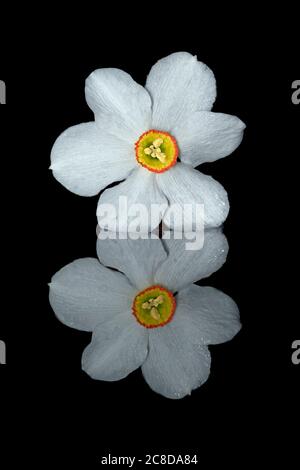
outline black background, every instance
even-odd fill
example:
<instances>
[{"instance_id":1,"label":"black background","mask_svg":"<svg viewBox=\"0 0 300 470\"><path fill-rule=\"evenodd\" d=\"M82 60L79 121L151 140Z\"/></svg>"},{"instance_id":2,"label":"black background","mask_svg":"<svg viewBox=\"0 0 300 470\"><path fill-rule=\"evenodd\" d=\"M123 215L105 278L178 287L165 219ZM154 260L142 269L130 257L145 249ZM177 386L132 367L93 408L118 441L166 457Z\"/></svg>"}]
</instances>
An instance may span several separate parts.
<instances>
[{"instance_id":1,"label":"black background","mask_svg":"<svg viewBox=\"0 0 300 470\"><path fill-rule=\"evenodd\" d=\"M56 19L46 33L43 24L32 22L23 29L8 29L0 41L7 46L2 50L0 77L7 84L7 106L1 106L1 135L2 185L3 236L3 285L0 336L7 344L7 366L0 366L2 423L1 458L8 457L8 469L16 462L63 465L97 468L101 456L106 454L143 456L147 453L198 453L200 464L267 465L281 461L287 466L296 463L296 439L299 432L299 367L291 363L292 340L299 339L297 293L297 225L299 211L292 207L298 196L297 171L299 120L300 107L291 103L291 82L299 78L299 52L296 41L297 24L292 10L289 17L264 18L257 14L245 27L246 9L231 27L224 19L222 30L214 21L180 16L174 21L163 13L158 23L170 29L168 34L153 34L153 6L148 14L131 23L119 12L118 26L114 14L88 12L95 21L89 24L84 17L76 23ZM89 334L67 328L56 319L48 303L48 283L55 272L75 258L95 256L97 197L82 198L69 192L56 181L48 169L50 151L56 137L66 128L94 118L84 99L84 79L96 68L115 67L125 70L142 85L152 64L164 55L182 50L195 54L214 71L217 82L218 96L213 110L238 115L247 125L243 143L231 156L211 164L202 165L201 170L221 182L229 193L231 208L224 230L230 245L229 257L223 268L203 283L219 288L234 298L240 308L243 329L232 342L212 347L212 371L208 382L189 397L176 401L167 400L151 391L138 370L119 383L94 382L80 370L81 353L90 340Z\"/></svg>"}]
</instances>

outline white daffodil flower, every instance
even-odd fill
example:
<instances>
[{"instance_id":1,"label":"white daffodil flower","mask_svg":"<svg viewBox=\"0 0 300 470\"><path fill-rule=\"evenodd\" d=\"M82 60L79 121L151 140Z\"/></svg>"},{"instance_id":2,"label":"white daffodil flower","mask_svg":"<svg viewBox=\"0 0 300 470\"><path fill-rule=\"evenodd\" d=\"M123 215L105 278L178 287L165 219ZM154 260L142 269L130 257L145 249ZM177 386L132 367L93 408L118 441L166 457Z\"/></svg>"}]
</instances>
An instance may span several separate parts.
<instances>
[{"instance_id":1,"label":"white daffodil flower","mask_svg":"<svg viewBox=\"0 0 300 470\"><path fill-rule=\"evenodd\" d=\"M50 286L50 303L59 320L71 327L81 330L93 332L91 344L84 351L82 359L82 369L94 379L109 381L115 381L123 378L140 366L145 380L154 391L166 397L175 399L184 397L206 381L210 372L210 355L207 345L227 342L240 330L239 311L233 300L222 292L211 287L201 287L192 283L210 275L221 267L225 261L228 249L227 241L220 229L211 229L206 232L202 251L186 251L184 240L162 240L157 239L137 240L98 240L97 250L100 261L93 258L79 259L63 268L53 276Z\"/></svg>"},{"instance_id":2,"label":"white daffodil flower","mask_svg":"<svg viewBox=\"0 0 300 470\"><path fill-rule=\"evenodd\" d=\"M221 225L227 217L229 206L226 191L216 180L192 168L204 162L212 162L233 152L240 144L245 126L241 120L234 116L210 111L216 97L216 85L213 73L207 66L189 53L179 51L160 60L152 67L144 87L140 86L124 71L112 68L97 69L87 78L85 91L87 103L95 115L95 121L74 126L63 132L54 144L51 155L51 168L56 179L72 192L84 196L94 196L112 183L122 181L116 186L105 190L100 198L99 204L112 204L117 208L119 196L127 196L129 205L141 203L150 208L151 203L165 207L162 217L171 228L180 230L176 223L168 221L168 211L171 205L204 204L205 227L216 227ZM105 228L115 230L116 215L112 215ZM147 227L150 231L156 227Z\"/></svg>"}]
</instances>

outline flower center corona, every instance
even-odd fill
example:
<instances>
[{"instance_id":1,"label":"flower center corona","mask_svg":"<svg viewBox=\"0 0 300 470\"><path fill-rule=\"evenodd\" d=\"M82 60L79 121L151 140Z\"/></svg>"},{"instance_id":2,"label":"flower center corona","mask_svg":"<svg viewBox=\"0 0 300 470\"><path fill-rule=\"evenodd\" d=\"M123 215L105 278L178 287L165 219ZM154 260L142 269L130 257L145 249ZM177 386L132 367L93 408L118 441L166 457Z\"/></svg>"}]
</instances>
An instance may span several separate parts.
<instances>
[{"instance_id":1,"label":"flower center corona","mask_svg":"<svg viewBox=\"0 0 300 470\"><path fill-rule=\"evenodd\" d=\"M139 164L146 168L150 171L158 173L164 172L177 163L178 152L178 147L175 138L168 133L156 130L150 130L141 135L141 136L135 145L136 154L136 158Z\"/></svg>"},{"instance_id":2,"label":"flower center corona","mask_svg":"<svg viewBox=\"0 0 300 470\"><path fill-rule=\"evenodd\" d=\"M173 317L176 307L175 298L171 292L160 286L156 285L148 288L142 291L135 297L132 308L133 313L139 323L147 328L154 328L166 325Z\"/></svg>"}]
</instances>

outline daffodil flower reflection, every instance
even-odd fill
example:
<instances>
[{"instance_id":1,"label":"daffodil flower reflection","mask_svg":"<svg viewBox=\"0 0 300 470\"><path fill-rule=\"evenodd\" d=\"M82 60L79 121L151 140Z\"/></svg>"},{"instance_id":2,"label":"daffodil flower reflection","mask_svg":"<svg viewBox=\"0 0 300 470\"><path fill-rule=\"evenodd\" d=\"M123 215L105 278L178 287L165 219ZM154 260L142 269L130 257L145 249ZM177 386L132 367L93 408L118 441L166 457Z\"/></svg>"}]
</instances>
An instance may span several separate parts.
<instances>
[{"instance_id":1,"label":"daffodil flower reflection","mask_svg":"<svg viewBox=\"0 0 300 470\"><path fill-rule=\"evenodd\" d=\"M93 378L98 380L115 381L123 378L140 366L145 380L154 391L169 398L182 398L201 385L208 379L210 372L210 353L207 345L229 341L240 330L239 312L235 302L224 293L212 287L197 286L193 283L209 276L220 268L226 260L228 245L222 229L210 229L205 232L203 249L196 251L185 250L185 241L181 239L162 240L158 239L99 240L97 244L98 259L90 258L79 259L67 265L53 276L50 286L50 301L53 309L60 321L68 326L93 333L91 342L82 355L82 369Z\"/></svg>"}]
</instances>

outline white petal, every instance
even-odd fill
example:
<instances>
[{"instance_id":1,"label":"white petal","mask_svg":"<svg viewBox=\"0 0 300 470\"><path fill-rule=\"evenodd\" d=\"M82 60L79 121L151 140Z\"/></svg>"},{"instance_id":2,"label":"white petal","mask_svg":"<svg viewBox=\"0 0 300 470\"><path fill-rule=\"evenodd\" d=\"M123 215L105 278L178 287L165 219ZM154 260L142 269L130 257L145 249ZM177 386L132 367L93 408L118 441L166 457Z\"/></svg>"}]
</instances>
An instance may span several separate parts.
<instances>
[{"instance_id":1,"label":"white petal","mask_svg":"<svg viewBox=\"0 0 300 470\"><path fill-rule=\"evenodd\" d=\"M126 178L136 165L135 161L133 148L126 142L99 130L94 122L90 122L71 127L62 133L56 141L52 149L51 156L51 168L56 179L68 189L73 192L82 196L92 196L98 193L107 186L113 182L121 180Z\"/></svg>"},{"instance_id":2,"label":"white petal","mask_svg":"<svg viewBox=\"0 0 300 470\"><path fill-rule=\"evenodd\" d=\"M131 306L135 294L134 290L124 275L104 267L95 258L83 258L75 261L69 264L56 273L53 277L50 284L50 302L53 309L59 320L68 326L81 330L88 331L92 331L96 325L116 315L128 310Z\"/></svg>"},{"instance_id":3,"label":"white petal","mask_svg":"<svg viewBox=\"0 0 300 470\"><path fill-rule=\"evenodd\" d=\"M210 354L206 346L201 345L194 333L193 328L193 324L186 321L182 321L181 315L175 322L176 312L174 320L166 326L151 330L149 334L149 353L145 362L142 367L142 371L145 379L151 388L158 393L168 398L177 399L181 398L191 393L191 391L200 386L207 380L210 372Z\"/></svg>"},{"instance_id":4,"label":"white petal","mask_svg":"<svg viewBox=\"0 0 300 470\"><path fill-rule=\"evenodd\" d=\"M98 222L100 227L114 232L118 231L122 232L135 231L134 226L138 225L140 232L145 232L154 230L160 223L163 214L160 214L151 221L151 212L153 215L155 207L159 208L161 204L163 213L167 207L167 200L158 187L154 173L141 167L136 170L123 182L112 188L106 189L100 198L97 210Z\"/></svg>"},{"instance_id":5,"label":"white petal","mask_svg":"<svg viewBox=\"0 0 300 470\"><path fill-rule=\"evenodd\" d=\"M174 136L177 140L179 147L181 161L196 166L204 162L211 162L224 157L230 154L238 147L242 140L245 124L237 117L221 113L203 112L196 112L188 116L186 120L178 125L174 131Z\"/></svg>"},{"instance_id":6,"label":"white petal","mask_svg":"<svg viewBox=\"0 0 300 470\"><path fill-rule=\"evenodd\" d=\"M210 110L216 98L216 88L215 79L213 73L204 63L197 61L197 57L185 52L179 52L170 55L158 61L152 68L147 79L146 87L152 97L153 105L153 110L152 127L158 129L171 132L173 128L186 119L191 113L201 110Z\"/></svg>"},{"instance_id":7,"label":"white petal","mask_svg":"<svg viewBox=\"0 0 300 470\"><path fill-rule=\"evenodd\" d=\"M231 340L239 331L241 327L238 308L235 302L228 296L222 292L211 287L202 287L193 285L179 292L176 299L177 304L176 315L181 316L193 325L193 331L198 334L200 342L204 344L219 344Z\"/></svg>"},{"instance_id":8,"label":"white petal","mask_svg":"<svg viewBox=\"0 0 300 470\"><path fill-rule=\"evenodd\" d=\"M144 362L148 352L148 333L146 329L140 325L134 318L131 312L126 312L100 325L98 325L94 332L91 344L85 349L82 359L82 369L93 378L99 380L111 381L120 380L139 367Z\"/></svg>"},{"instance_id":9,"label":"white petal","mask_svg":"<svg viewBox=\"0 0 300 470\"><path fill-rule=\"evenodd\" d=\"M122 70L111 68L104 68L96 70L87 78L85 91L87 103L95 114L95 118L99 128L103 128L104 130L124 139L132 144L137 140L142 133L149 129L151 114L151 99L147 90L133 80L131 76Z\"/></svg>"},{"instance_id":10,"label":"white petal","mask_svg":"<svg viewBox=\"0 0 300 470\"><path fill-rule=\"evenodd\" d=\"M160 239L153 239L149 238L145 239L140 238L135 240L130 238L122 240L118 238L114 239L97 240L97 251L100 261L106 266L115 268L124 273L134 286L141 290L149 286L154 284L154 275L159 265L166 260L167 256L166 252ZM151 235L147 233L147 238Z\"/></svg>"},{"instance_id":11,"label":"white petal","mask_svg":"<svg viewBox=\"0 0 300 470\"><path fill-rule=\"evenodd\" d=\"M177 163L173 168L161 174L157 175L158 186L167 198L170 204L175 204L181 207L187 224L196 228L195 204L203 205L204 209L204 223L206 228L220 226L225 220L229 211L229 204L227 194L223 186L211 177L204 174L182 163ZM181 222L171 217L172 211L168 209L163 218L165 224L175 230L182 230ZM183 205L190 205L194 210L188 211Z\"/></svg>"},{"instance_id":12,"label":"white petal","mask_svg":"<svg viewBox=\"0 0 300 470\"><path fill-rule=\"evenodd\" d=\"M186 287L194 282L209 276L220 268L226 260L228 249L228 244L226 238L220 229L209 229L204 232L204 243L202 249L198 250L186 250L186 239L177 239L163 240L168 252L167 260L162 263L158 269L155 276L155 283L164 285L173 292L175 292Z\"/></svg>"}]
</instances>

